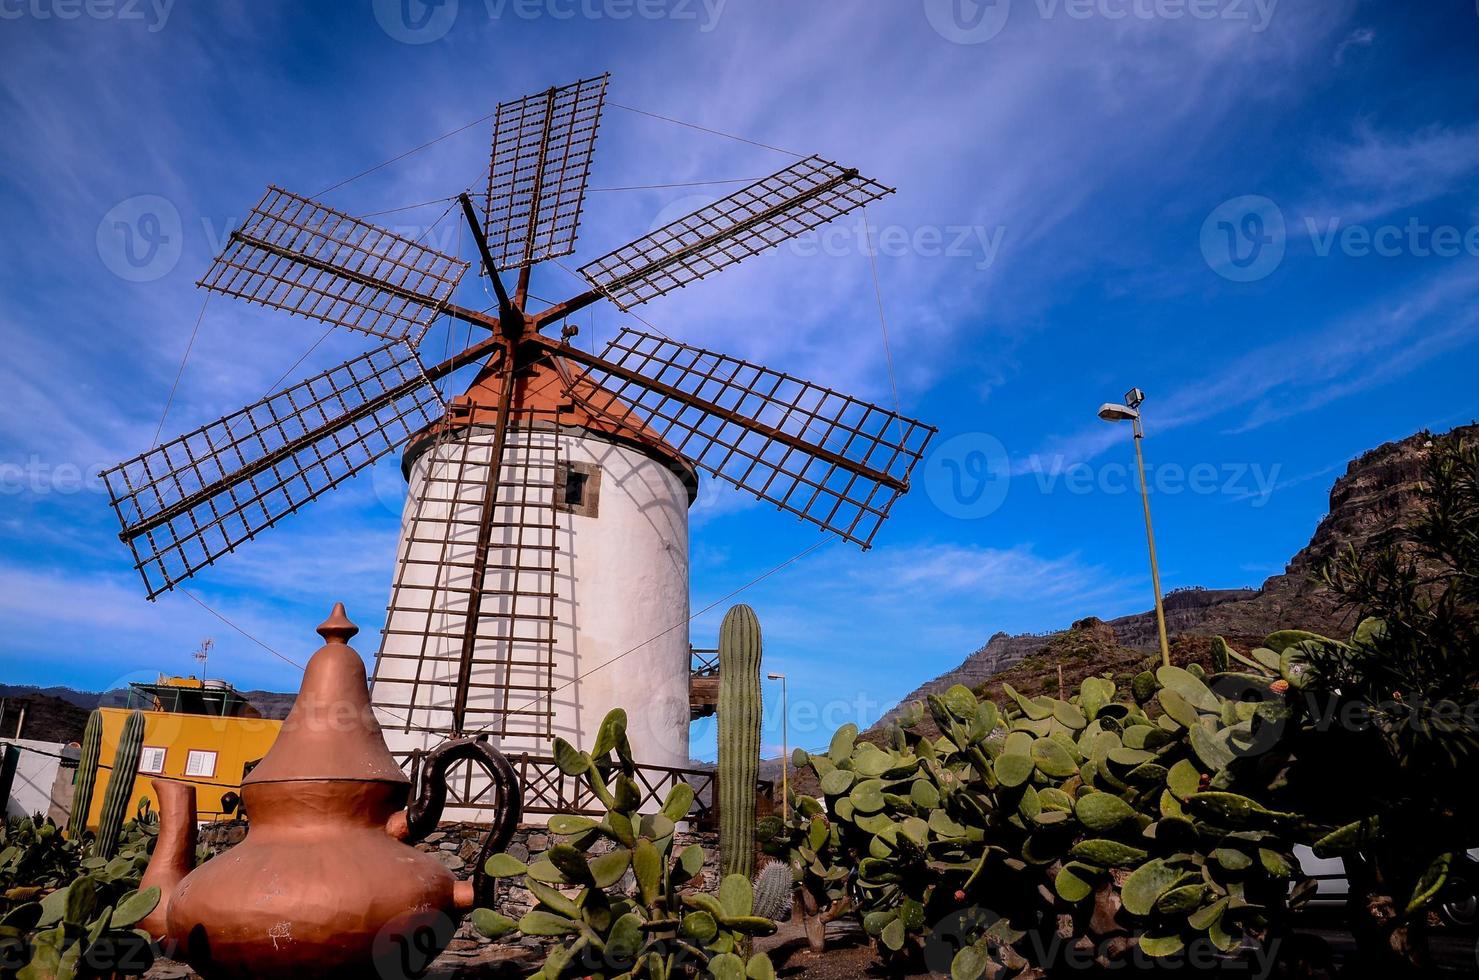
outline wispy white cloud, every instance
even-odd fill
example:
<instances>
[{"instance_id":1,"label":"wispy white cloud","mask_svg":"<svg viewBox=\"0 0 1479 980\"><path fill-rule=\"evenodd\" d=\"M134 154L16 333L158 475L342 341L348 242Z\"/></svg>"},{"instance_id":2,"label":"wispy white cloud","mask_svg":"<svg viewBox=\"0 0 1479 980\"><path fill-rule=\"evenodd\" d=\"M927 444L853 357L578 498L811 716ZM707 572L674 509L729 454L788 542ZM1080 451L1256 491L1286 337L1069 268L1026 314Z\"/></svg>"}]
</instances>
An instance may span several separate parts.
<instances>
[{"instance_id":1,"label":"wispy white cloud","mask_svg":"<svg viewBox=\"0 0 1479 980\"><path fill-rule=\"evenodd\" d=\"M846 721L869 725L924 679L952 668L996 631L1025 632L1059 627L1086 614L1116 615L1143 604L1144 583L1126 580L1076 554L1043 555L1028 547L996 548L944 543L881 547L865 555L841 546L826 548L734 598L760 609L766 646L766 669L787 671L793 701L827 714L832 729ZM717 630L728 601L694 623L694 642L702 646Z\"/></svg>"},{"instance_id":2,"label":"wispy white cloud","mask_svg":"<svg viewBox=\"0 0 1479 980\"><path fill-rule=\"evenodd\" d=\"M1238 502L1251 499L1266 501L1270 494L1316 480L1335 472L1345 464L1345 460L1338 464L1334 463L1277 480L1269 488L1255 488L1235 490L1220 498L1229 502ZM1248 570L1247 566L1242 566L1244 570Z\"/></svg>"},{"instance_id":3,"label":"wispy white cloud","mask_svg":"<svg viewBox=\"0 0 1479 980\"><path fill-rule=\"evenodd\" d=\"M1369 220L1405 208L1414 208L1457 191L1479 171L1479 124L1434 124L1415 129L1379 129L1369 121L1359 123L1348 141L1324 144L1318 164L1330 176L1319 197L1296 208L1295 214L1338 217L1347 224Z\"/></svg>"},{"instance_id":4,"label":"wispy white cloud","mask_svg":"<svg viewBox=\"0 0 1479 980\"><path fill-rule=\"evenodd\" d=\"M1360 28L1353 31L1343 39L1337 47L1332 58L1334 64L1338 66L1343 64L1347 53L1352 49L1369 47L1374 43L1376 36L1375 31L1369 28Z\"/></svg>"},{"instance_id":5,"label":"wispy white cloud","mask_svg":"<svg viewBox=\"0 0 1479 980\"><path fill-rule=\"evenodd\" d=\"M690 526L695 532L714 521L732 515L750 512L768 505L728 484L704 475L700 479L698 496L689 511Z\"/></svg>"},{"instance_id":6,"label":"wispy white cloud","mask_svg":"<svg viewBox=\"0 0 1479 980\"><path fill-rule=\"evenodd\" d=\"M702 124L837 158L900 188L899 194L868 209L874 226L966 235L966 242L1003 233L999 250L985 269L977 245L954 257L909 250L878 262L906 406L964 357L983 356L1000 365L1031 317L1059 300L1057 288L1117 249L1124 229L1090 215L1104 195L1138 194L1147 172L1168 173L1217 135L1229 117L1295 83L1294 67L1338 24L1345 3L1313 12L1281 11L1278 36L1218 25L1172 34L1139 20L1099 25L1110 34L1065 29L1064 21L1015 16L1001 42L982 49L953 45L934 35L913 6L896 10L886 30L869 17L839 16L833 8L804 8L794 29L778 33L771 17L742 18L725 25L734 54L709 67L697 97L677 101L672 92L644 92L645 103ZM798 259L782 251L648 306L641 314L681 339L718 347L884 402L890 395L869 263L858 247ZM720 140L669 136L659 127L643 131L679 152L661 158L675 180L769 171L789 161ZM609 225L645 228L673 202L695 196L686 188L610 202ZM808 93L816 111L778 111L776 93ZM762 50L768 68L766 86L753 85L753 61L739 52ZM853 53L848 59L816 59L817 45ZM908 58L908 86L898 84L898 61Z\"/></svg>"},{"instance_id":7,"label":"wispy white cloud","mask_svg":"<svg viewBox=\"0 0 1479 980\"><path fill-rule=\"evenodd\" d=\"M140 599L137 583L129 576L86 573L71 569L8 563L0 564L0 616L8 625L0 644L0 657L9 665L6 680L14 682L62 683L93 690L124 686L129 680L151 680L158 672L193 672L197 667L189 658L203 637L216 637L213 666L241 686L293 690L301 677L298 672L181 594L148 604ZM289 624L260 603L205 594L205 602L248 633L300 663L315 649L311 617Z\"/></svg>"},{"instance_id":8,"label":"wispy white cloud","mask_svg":"<svg viewBox=\"0 0 1479 980\"><path fill-rule=\"evenodd\" d=\"M1344 312L1319 330L1291 331L1285 338L1230 357L1216 369L1157 396L1153 412L1147 407L1148 427L1161 432L1222 419L1229 432L1245 432L1320 407L1394 379L1442 353L1476 342L1475 322L1479 322L1479 272L1465 267L1446 267L1416 284L1405 283L1396 294L1361 310ZM1014 476L1034 472L1034 458L1061 458L1069 463L1091 459L1123 441L1123 434L1100 422L1044 444L1034 455L1013 459Z\"/></svg>"}]
</instances>

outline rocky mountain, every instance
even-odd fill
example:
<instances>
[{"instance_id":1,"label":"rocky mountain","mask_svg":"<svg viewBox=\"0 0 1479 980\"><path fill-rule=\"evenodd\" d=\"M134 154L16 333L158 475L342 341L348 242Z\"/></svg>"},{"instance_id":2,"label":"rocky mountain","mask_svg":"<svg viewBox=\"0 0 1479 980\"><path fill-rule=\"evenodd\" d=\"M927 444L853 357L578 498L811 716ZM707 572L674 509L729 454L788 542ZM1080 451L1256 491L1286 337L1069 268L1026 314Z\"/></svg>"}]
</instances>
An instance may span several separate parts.
<instances>
[{"instance_id":1,"label":"rocky mountain","mask_svg":"<svg viewBox=\"0 0 1479 980\"><path fill-rule=\"evenodd\" d=\"M285 720L296 700L297 692L271 692L259 690L241 692L245 698L260 712L263 718L277 720Z\"/></svg>"},{"instance_id":2,"label":"rocky mountain","mask_svg":"<svg viewBox=\"0 0 1479 980\"><path fill-rule=\"evenodd\" d=\"M71 698L57 696L50 691L30 691L9 687L0 687L0 698L4 698L0 711L0 739L15 737L42 741L66 743L80 738L91 710L80 706Z\"/></svg>"},{"instance_id":3,"label":"rocky mountain","mask_svg":"<svg viewBox=\"0 0 1479 980\"><path fill-rule=\"evenodd\" d=\"M1191 660L1210 637L1221 635L1235 645L1251 645L1278 628L1302 628L1339 637L1353 625L1314 578L1320 566L1346 548L1387 541L1398 534L1417 505L1417 490L1424 452L1434 436L1422 431L1404 439L1384 444L1352 460L1330 491L1330 510L1317 526L1308 544L1291 558L1282 574L1268 578L1261 587L1235 590L1180 589L1164 597L1168 633L1173 639L1173 653ZM1076 647L1089 652L1090 668L1077 678L1115 667L1117 660L1138 661L1158 647L1154 609L1110 620L1086 619L1065 630L1042 634L996 634L956 668L921 685L900 703L907 704L960 683L976 689L1011 670L1013 687L1039 694L1056 682L1056 666L1085 658L1064 657L1065 650ZM1479 438L1479 424L1454 428L1451 433L1469 439ZM1043 677L1033 673L1033 666L1049 671ZM896 707L879 724L884 724L900 710Z\"/></svg>"},{"instance_id":4,"label":"rocky mountain","mask_svg":"<svg viewBox=\"0 0 1479 980\"><path fill-rule=\"evenodd\" d=\"M78 691L68 687L54 686L44 688L27 685L12 685L0 684L0 698L7 699L19 698L35 695L42 695L61 700L89 711L96 707L100 696L96 693Z\"/></svg>"}]
</instances>

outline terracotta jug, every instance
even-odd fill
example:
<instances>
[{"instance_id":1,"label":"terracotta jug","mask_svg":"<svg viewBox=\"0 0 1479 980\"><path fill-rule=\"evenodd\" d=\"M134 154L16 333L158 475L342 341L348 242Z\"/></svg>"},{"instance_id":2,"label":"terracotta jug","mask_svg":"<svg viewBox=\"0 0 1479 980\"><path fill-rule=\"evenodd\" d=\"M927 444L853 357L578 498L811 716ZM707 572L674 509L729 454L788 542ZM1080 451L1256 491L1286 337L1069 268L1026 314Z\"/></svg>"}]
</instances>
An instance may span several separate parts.
<instances>
[{"instance_id":1,"label":"terracotta jug","mask_svg":"<svg viewBox=\"0 0 1479 980\"><path fill-rule=\"evenodd\" d=\"M347 642L357 631L339 603L318 631L327 643L309 661L297 701L271 751L243 782L242 793L251 829L242 843L198 868L179 884L168 910L168 933L176 954L206 979L287 977L364 978L418 976L451 940L459 913L492 900L482 868L487 856L506 846L519 820L521 794L516 775L503 756L482 740L462 739L445 743L418 761L419 795L407 810L412 784L391 756L370 706L364 664ZM408 845L436 827L446 800L445 770L465 758L485 766L493 778L499 805L472 882L458 883L438 860Z\"/></svg>"},{"instance_id":2,"label":"terracotta jug","mask_svg":"<svg viewBox=\"0 0 1479 980\"><path fill-rule=\"evenodd\" d=\"M154 886L160 888L160 900L154 911L138 923L138 927L157 939L165 935L169 903L178 885L194 868L198 839L196 787L192 784L155 778L150 783L159 807L160 828L150 862L139 885L140 891Z\"/></svg>"}]
</instances>

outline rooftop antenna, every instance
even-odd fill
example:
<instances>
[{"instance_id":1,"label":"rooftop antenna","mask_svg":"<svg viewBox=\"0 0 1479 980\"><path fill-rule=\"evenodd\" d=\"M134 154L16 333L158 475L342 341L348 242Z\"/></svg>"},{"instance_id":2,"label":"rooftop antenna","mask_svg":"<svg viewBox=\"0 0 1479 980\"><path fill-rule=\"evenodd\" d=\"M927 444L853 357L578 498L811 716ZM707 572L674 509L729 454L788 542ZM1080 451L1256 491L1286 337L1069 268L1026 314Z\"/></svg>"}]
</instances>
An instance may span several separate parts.
<instances>
[{"instance_id":1,"label":"rooftop antenna","mask_svg":"<svg viewBox=\"0 0 1479 980\"><path fill-rule=\"evenodd\" d=\"M214 642L212 638L207 637L201 641L199 648L192 656L199 664L200 678L203 682L206 678L206 666L210 651Z\"/></svg>"}]
</instances>

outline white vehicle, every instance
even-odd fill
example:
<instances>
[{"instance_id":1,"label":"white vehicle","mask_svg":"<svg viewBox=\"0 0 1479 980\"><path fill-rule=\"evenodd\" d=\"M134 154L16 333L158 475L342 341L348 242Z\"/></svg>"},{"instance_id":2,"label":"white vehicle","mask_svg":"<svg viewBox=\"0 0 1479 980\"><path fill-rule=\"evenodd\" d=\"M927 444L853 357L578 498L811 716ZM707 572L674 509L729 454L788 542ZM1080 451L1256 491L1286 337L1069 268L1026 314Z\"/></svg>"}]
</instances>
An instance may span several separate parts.
<instances>
[{"instance_id":1,"label":"white vehicle","mask_svg":"<svg viewBox=\"0 0 1479 980\"><path fill-rule=\"evenodd\" d=\"M1434 910L1445 923L1454 928L1469 929L1479 927L1479 849L1469 851L1464 860L1457 863L1450 871L1449 880ZM1304 874L1316 881L1317 891L1310 901L1315 905L1328 907L1345 903L1349 893L1349 883L1346 876L1343 861L1339 858L1318 858L1309 847L1301 845L1295 848L1294 853Z\"/></svg>"}]
</instances>

